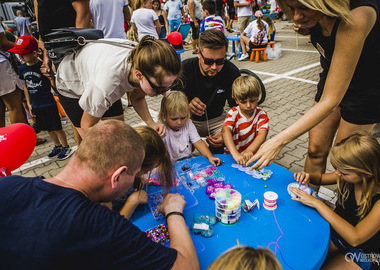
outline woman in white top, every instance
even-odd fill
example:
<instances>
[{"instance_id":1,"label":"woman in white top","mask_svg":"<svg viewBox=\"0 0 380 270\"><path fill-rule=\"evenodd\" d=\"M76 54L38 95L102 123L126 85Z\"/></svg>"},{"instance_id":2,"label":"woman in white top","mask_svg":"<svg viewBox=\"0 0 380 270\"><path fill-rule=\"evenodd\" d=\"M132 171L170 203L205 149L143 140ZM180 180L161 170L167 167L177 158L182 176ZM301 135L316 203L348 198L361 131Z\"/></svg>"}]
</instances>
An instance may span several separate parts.
<instances>
[{"instance_id":1,"label":"woman in white top","mask_svg":"<svg viewBox=\"0 0 380 270\"><path fill-rule=\"evenodd\" d=\"M7 50L12 48L15 44L9 41L8 41L5 35L4 29L0 23L0 127L5 127L5 107L7 107L9 111L9 117L11 123L25 123L26 121L23 114L21 102L21 89L23 89L23 83L18 77L18 76L12 68L9 62L6 57L9 57Z\"/></svg>"},{"instance_id":2,"label":"woman in white top","mask_svg":"<svg viewBox=\"0 0 380 270\"><path fill-rule=\"evenodd\" d=\"M161 25L158 18L157 14L153 11L152 6L152 0L137 0L135 4L135 10L132 15L131 21L134 31L138 33L138 40L140 41L144 36L149 35L159 39L159 35L161 30Z\"/></svg>"},{"instance_id":3,"label":"woman in white top","mask_svg":"<svg viewBox=\"0 0 380 270\"><path fill-rule=\"evenodd\" d=\"M174 48L164 41L156 40L150 36L145 36L137 45L129 41L120 39L108 39L118 45L106 43L89 43L76 53L67 55L60 64L57 73L57 88L60 95L60 101L70 119L82 137L89 129L101 119L110 118L124 120L122 105L118 100L129 91L132 104L137 113L147 125L157 130L162 137L165 133L165 126L154 122L151 116L145 99L145 95L153 97L164 93L170 89L175 89L176 80L181 71L181 62ZM132 43L129 49L119 45L126 45Z\"/></svg>"},{"instance_id":4,"label":"woman in white top","mask_svg":"<svg viewBox=\"0 0 380 270\"><path fill-rule=\"evenodd\" d=\"M268 41L268 24L262 20L263 13L259 10L255 12L255 17L257 19L253 21L249 24L240 37L241 44L242 50L242 55L238 60L240 61L248 58L249 57L246 46L248 45L250 49L257 48L266 48Z\"/></svg>"}]
</instances>

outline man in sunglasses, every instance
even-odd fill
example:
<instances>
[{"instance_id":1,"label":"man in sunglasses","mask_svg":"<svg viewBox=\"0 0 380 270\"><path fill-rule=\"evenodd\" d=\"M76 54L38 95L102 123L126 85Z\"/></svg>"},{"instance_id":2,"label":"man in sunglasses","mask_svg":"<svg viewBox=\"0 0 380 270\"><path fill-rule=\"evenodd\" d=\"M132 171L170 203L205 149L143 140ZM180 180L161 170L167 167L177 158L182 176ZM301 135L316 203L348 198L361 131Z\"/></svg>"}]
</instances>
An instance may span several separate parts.
<instances>
[{"instance_id":1,"label":"man in sunglasses","mask_svg":"<svg viewBox=\"0 0 380 270\"><path fill-rule=\"evenodd\" d=\"M187 59L182 62L183 69L182 80L184 83L184 92L188 98L189 102L189 106L192 116L192 120L200 136L205 137L212 153L223 153L224 149L221 131L226 114L224 107L227 100L230 107L235 106L235 102L232 98L232 84L235 79L240 76L240 71L236 66L225 58L228 47L228 41L223 32L219 30L214 29L205 31L200 35L199 42L198 57Z\"/></svg>"}]
</instances>

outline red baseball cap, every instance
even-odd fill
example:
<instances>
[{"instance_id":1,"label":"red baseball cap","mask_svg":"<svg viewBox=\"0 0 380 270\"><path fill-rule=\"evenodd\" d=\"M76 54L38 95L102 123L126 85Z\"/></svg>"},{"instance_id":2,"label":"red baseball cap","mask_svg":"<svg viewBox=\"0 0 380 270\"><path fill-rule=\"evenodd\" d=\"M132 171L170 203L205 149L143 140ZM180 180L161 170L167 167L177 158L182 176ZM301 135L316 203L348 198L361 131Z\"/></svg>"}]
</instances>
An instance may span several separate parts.
<instances>
[{"instance_id":1,"label":"red baseball cap","mask_svg":"<svg viewBox=\"0 0 380 270\"><path fill-rule=\"evenodd\" d=\"M33 37L28 35L26 35L18 38L15 43L15 46L9 50L7 51L12 52L20 55L24 55L33 52L33 51L38 50L38 44L37 40Z\"/></svg>"}]
</instances>

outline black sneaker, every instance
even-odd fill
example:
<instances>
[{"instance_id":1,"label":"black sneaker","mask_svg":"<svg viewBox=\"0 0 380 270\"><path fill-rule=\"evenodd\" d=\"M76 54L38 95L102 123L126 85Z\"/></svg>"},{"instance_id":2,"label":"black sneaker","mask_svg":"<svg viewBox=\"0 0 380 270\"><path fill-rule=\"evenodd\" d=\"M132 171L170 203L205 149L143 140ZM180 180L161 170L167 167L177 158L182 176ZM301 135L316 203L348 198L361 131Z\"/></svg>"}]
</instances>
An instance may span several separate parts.
<instances>
[{"instance_id":1,"label":"black sneaker","mask_svg":"<svg viewBox=\"0 0 380 270\"><path fill-rule=\"evenodd\" d=\"M64 160L70 157L74 152L70 146L66 147L62 147L62 149L59 155L58 155L57 159L62 160Z\"/></svg>"},{"instance_id":2,"label":"black sneaker","mask_svg":"<svg viewBox=\"0 0 380 270\"><path fill-rule=\"evenodd\" d=\"M50 154L48 154L48 157L51 158L61 153L62 147L63 146L54 146L54 147Z\"/></svg>"}]
</instances>

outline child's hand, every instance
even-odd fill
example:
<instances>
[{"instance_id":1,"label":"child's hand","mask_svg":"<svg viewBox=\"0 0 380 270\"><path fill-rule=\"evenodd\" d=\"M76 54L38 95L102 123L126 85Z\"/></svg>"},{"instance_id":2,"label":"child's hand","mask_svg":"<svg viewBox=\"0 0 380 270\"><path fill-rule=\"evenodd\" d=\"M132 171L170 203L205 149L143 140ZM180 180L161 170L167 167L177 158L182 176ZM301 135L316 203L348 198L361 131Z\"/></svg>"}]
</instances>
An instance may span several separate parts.
<instances>
[{"instance_id":1,"label":"child's hand","mask_svg":"<svg viewBox=\"0 0 380 270\"><path fill-rule=\"evenodd\" d=\"M299 189L294 187L289 187L290 191L296 195L298 196L296 198L292 198L292 200L295 200L300 202L303 203L303 204L313 208L316 208L317 204L322 202L318 200L318 199L316 196L316 192L313 193L313 195L310 195L303 191Z\"/></svg>"},{"instance_id":2,"label":"child's hand","mask_svg":"<svg viewBox=\"0 0 380 270\"><path fill-rule=\"evenodd\" d=\"M134 192L128 197L128 201L135 204L136 205L143 204L147 204L148 200L148 196L145 190L139 190Z\"/></svg>"},{"instance_id":3,"label":"child's hand","mask_svg":"<svg viewBox=\"0 0 380 270\"><path fill-rule=\"evenodd\" d=\"M240 165L245 165L246 161L246 159L242 154L238 153L236 154L234 154L232 155L235 161Z\"/></svg>"},{"instance_id":4,"label":"child's hand","mask_svg":"<svg viewBox=\"0 0 380 270\"><path fill-rule=\"evenodd\" d=\"M221 162L220 158L213 156L209 158L208 157L209 162L215 166L219 166L221 163Z\"/></svg>"},{"instance_id":5,"label":"child's hand","mask_svg":"<svg viewBox=\"0 0 380 270\"><path fill-rule=\"evenodd\" d=\"M243 157L244 156L246 161L248 161L253 155L253 153L248 151L246 151L243 153Z\"/></svg>"},{"instance_id":6,"label":"child's hand","mask_svg":"<svg viewBox=\"0 0 380 270\"><path fill-rule=\"evenodd\" d=\"M308 185L308 184L310 181L310 174L305 172L297 172L295 173L294 174L294 179L301 184Z\"/></svg>"}]
</instances>

